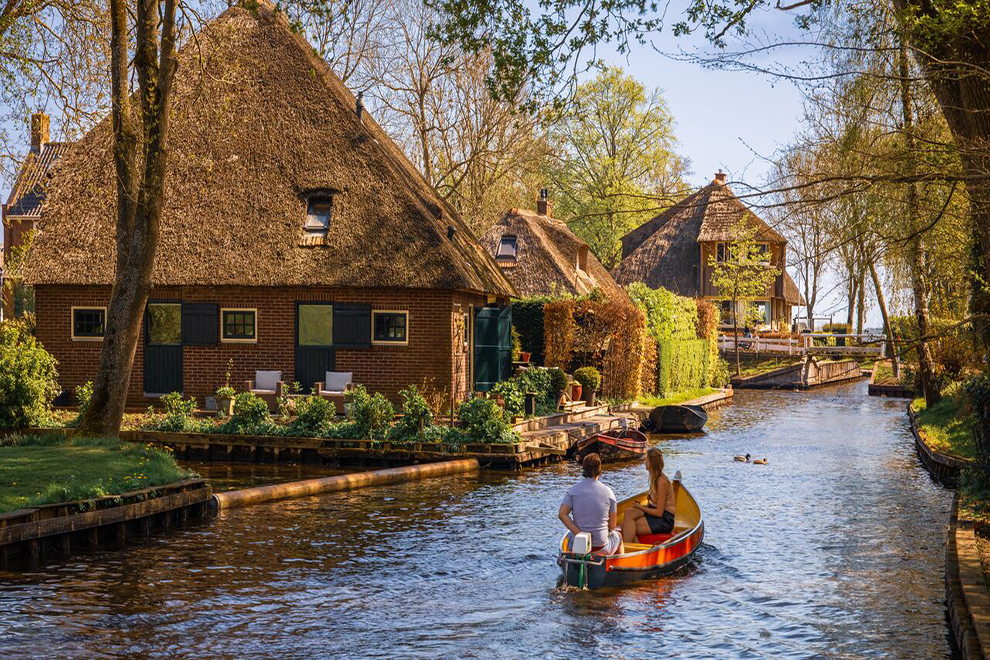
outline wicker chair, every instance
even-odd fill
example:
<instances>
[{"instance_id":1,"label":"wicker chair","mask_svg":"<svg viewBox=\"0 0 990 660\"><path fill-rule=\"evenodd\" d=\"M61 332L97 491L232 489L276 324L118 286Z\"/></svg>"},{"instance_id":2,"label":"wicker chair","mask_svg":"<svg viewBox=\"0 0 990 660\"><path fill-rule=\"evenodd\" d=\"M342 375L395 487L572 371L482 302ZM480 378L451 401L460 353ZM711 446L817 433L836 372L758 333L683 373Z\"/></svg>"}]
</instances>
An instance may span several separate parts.
<instances>
[{"instance_id":1,"label":"wicker chair","mask_svg":"<svg viewBox=\"0 0 990 660\"><path fill-rule=\"evenodd\" d=\"M341 415L345 414L345 393L353 387L352 378L353 372L326 372L324 381L314 383L313 391L316 395L329 400L334 403L337 413Z\"/></svg>"},{"instance_id":2,"label":"wicker chair","mask_svg":"<svg viewBox=\"0 0 990 660\"><path fill-rule=\"evenodd\" d=\"M255 379L250 381L244 381L244 387L245 391L251 392L266 402L270 410L274 412L278 410L278 398L284 395L285 388L285 384L282 378L281 371L262 371L260 370L255 372Z\"/></svg>"}]
</instances>

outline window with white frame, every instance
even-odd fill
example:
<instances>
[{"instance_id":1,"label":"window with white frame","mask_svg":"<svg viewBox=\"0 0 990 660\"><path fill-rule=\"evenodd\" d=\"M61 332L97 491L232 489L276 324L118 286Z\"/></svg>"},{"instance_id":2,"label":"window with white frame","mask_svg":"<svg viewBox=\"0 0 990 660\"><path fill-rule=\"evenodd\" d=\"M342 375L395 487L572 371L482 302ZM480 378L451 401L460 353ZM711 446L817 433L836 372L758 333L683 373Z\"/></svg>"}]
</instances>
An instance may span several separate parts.
<instances>
[{"instance_id":1,"label":"window with white frame","mask_svg":"<svg viewBox=\"0 0 990 660\"><path fill-rule=\"evenodd\" d=\"M408 343L408 311L402 310L372 310L372 343L390 345L404 345Z\"/></svg>"}]
</instances>

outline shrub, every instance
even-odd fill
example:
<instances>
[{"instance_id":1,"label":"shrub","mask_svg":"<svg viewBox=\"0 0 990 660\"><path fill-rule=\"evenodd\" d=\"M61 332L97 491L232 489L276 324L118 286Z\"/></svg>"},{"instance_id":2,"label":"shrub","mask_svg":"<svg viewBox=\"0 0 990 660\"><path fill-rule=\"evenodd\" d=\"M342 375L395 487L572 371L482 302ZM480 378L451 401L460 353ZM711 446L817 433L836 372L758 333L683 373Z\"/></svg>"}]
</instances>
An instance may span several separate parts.
<instances>
[{"instance_id":1,"label":"shrub","mask_svg":"<svg viewBox=\"0 0 990 660\"><path fill-rule=\"evenodd\" d=\"M402 415L388 432L388 439L395 442L432 441L425 438L433 437L437 434L433 430L433 413L425 397L415 385L411 385L399 393L402 398Z\"/></svg>"},{"instance_id":2,"label":"shrub","mask_svg":"<svg viewBox=\"0 0 990 660\"><path fill-rule=\"evenodd\" d=\"M577 382L581 384L583 391L588 392L597 392L601 384L601 374L595 367L583 367L574 371L574 377Z\"/></svg>"},{"instance_id":3,"label":"shrub","mask_svg":"<svg viewBox=\"0 0 990 660\"><path fill-rule=\"evenodd\" d=\"M567 389L569 381L565 372L559 368L551 368L549 370L551 391L555 393L563 392Z\"/></svg>"},{"instance_id":4,"label":"shrub","mask_svg":"<svg viewBox=\"0 0 990 660\"><path fill-rule=\"evenodd\" d=\"M710 387L723 388L729 384L730 380L729 362L717 356L710 364L708 378L708 384Z\"/></svg>"},{"instance_id":5,"label":"shrub","mask_svg":"<svg viewBox=\"0 0 990 660\"><path fill-rule=\"evenodd\" d=\"M287 427L285 433L292 436L301 437L327 437L336 415L335 405L330 401L321 397L313 395L297 400L296 411L297 415Z\"/></svg>"},{"instance_id":6,"label":"shrub","mask_svg":"<svg viewBox=\"0 0 990 660\"><path fill-rule=\"evenodd\" d=\"M180 393L172 392L162 396L160 400L165 409L165 414L159 418L154 418L146 427L153 430L171 432L179 432L190 430L193 426L191 417L195 407L195 398L184 399Z\"/></svg>"},{"instance_id":7,"label":"shrub","mask_svg":"<svg viewBox=\"0 0 990 660\"><path fill-rule=\"evenodd\" d=\"M49 417L52 400L61 392L57 380L56 361L30 333L27 325L16 321L0 322L0 428L16 428L41 425Z\"/></svg>"},{"instance_id":8,"label":"shrub","mask_svg":"<svg viewBox=\"0 0 990 660\"><path fill-rule=\"evenodd\" d=\"M842 334L848 334L849 330L849 325L845 323L830 323L822 325L821 332L827 333Z\"/></svg>"},{"instance_id":9,"label":"shrub","mask_svg":"<svg viewBox=\"0 0 990 660\"><path fill-rule=\"evenodd\" d=\"M523 395L530 392L537 394L538 399L545 405L556 405L555 395L551 378L551 370L543 368L531 368L523 371L513 379L516 383L519 390Z\"/></svg>"},{"instance_id":10,"label":"shrub","mask_svg":"<svg viewBox=\"0 0 990 660\"><path fill-rule=\"evenodd\" d=\"M525 394L516 378L500 382L491 388L490 392L494 397L500 395L504 402L507 414L512 415L519 415L523 413L525 402Z\"/></svg>"},{"instance_id":11,"label":"shrub","mask_svg":"<svg viewBox=\"0 0 990 660\"><path fill-rule=\"evenodd\" d=\"M459 415L462 428L469 441L490 444L508 444L519 440L519 434L513 431L504 410L492 399L474 398L460 404Z\"/></svg>"},{"instance_id":12,"label":"shrub","mask_svg":"<svg viewBox=\"0 0 990 660\"><path fill-rule=\"evenodd\" d=\"M552 299L545 297L537 297L512 302L512 318L513 328L519 333L521 350L531 353L531 362L538 364L544 364L544 305Z\"/></svg>"},{"instance_id":13,"label":"shrub","mask_svg":"<svg viewBox=\"0 0 990 660\"><path fill-rule=\"evenodd\" d=\"M657 339L690 339L697 337L698 310L694 299L677 295L663 288L653 289L642 283L637 282L629 285L626 290L632 300L645 314L647 331Z\"/></svg>"},{"instance_id":14,"label":"shrub","mask_svg":"<svg viewBox=\"0 0 990 660\"><path fill-rule=\"evenodd\" d=\"M354 431L359 434L359 439L383 439L385 434L395 415L393 406L380 392L370 394L363 385L358 385L345 394L345 400L349 406L348 418L354 425Z\"/></svg>"},{"instance_id":15,"label":"shrub","mask_svg":"<svg viewBox=\"0 0 990 660\"><path fill-rule=\"evenodd\" d=\"M242 392L235 397L233 415L222 424L210 427L207 432L248 435L268 435L281 433L281 428L272 423L267 403L256 395L250 392Z\"/></svg>"},{"instance_id":16,"label":"shrub","mask_svg":"<svg viewBox=\"0 0 990 660\"><path fill-rule=\"evenodd\" d=\"M707 365L709 358L708 346L706 340L693 339L689 340L660 340L658 346L657 396L665 397L680 391L706 387L710 380Z\"/></svg>"},{"instance_id":17,"label":"shrub","mask_svg":"<svg viewBox=\"0 0 990 660\"><path fill-rule=\"evenodd\" d=\"M93 381L87 381L87 382L75 388L75 393L78 405L80 417L85 413L89 406L93 395Z\"/></svg>"},{"instance_id":18,"label":"shrub","mask_svg":"<svg viewBox=\"0 0 990 660\"><path fill-rule=\"evenodd\" d=\"M553 367L566 367L571 357L577 325L574 319L575 303L573 299L563 299L547 303L544 307L544 335L545 365Z\"/></svg>"}]
</instances>

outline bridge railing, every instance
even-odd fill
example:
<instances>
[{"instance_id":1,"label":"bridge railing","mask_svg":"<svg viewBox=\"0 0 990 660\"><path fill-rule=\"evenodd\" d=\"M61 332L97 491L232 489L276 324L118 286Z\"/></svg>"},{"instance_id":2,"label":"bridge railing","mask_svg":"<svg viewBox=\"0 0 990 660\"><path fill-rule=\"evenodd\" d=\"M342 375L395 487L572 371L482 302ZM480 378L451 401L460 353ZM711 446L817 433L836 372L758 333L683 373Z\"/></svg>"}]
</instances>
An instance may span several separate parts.
<instances>
[{"instance_id":1,"label":"bridge railing","mask_svg":"<svg viewBox=\"0 0 990 660\"><path fill-rule=\"evenodd\" d=\"M871 356L886 357L886 339L870 334L849 334L841 335L829 333L803 333L800 338L744 337L734 337L730 335L719 335L718 346L720 351L734 351L737 340L741 351L757 354L762 353L796 355Z\"/></svg>"}]
</instances>

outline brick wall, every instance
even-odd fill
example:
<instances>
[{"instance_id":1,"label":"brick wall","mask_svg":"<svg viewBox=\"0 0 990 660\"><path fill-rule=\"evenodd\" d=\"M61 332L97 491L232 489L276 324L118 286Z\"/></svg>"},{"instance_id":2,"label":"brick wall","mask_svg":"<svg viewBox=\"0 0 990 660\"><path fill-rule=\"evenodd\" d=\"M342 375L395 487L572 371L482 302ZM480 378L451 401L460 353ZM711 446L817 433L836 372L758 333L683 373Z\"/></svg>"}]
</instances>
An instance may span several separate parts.
<instances>
[{"instance_id":1,"label":"brick wall","mask_svg":"<svg viewBox=\"0 0 990 660\"><path fill-rule=\"evenodd\" d=\"M448 392L453 379L459 399L470 391L470 353L460 337L452 341L453 331L462 313L469 313L472 305L485 305L485 296L450 291L260 287L161 287L154 289L150 300L176 300L217 303L221 307L257 308L257 343L221 343L215 346L183 346L183 386L186 396L208 397L223 381L228 359L233 359L231 382L238 389L260 369L281 370L284 381L294 380L295 302L307 300L364 303L375 309L409 310L408 346L373 346L369 349L336 351L336 371L354 371L354 381L397 401L399 389L431 379L435 387ZM95 377L101 343L71 340L71 306L107 306L110 287L36 286L37 335L40 341L59 360L60 385L67 391ZM145 406L151 401L143 396L143 335L135 357L129 389L128 406Z\"/></svg>"}]
</instances>

